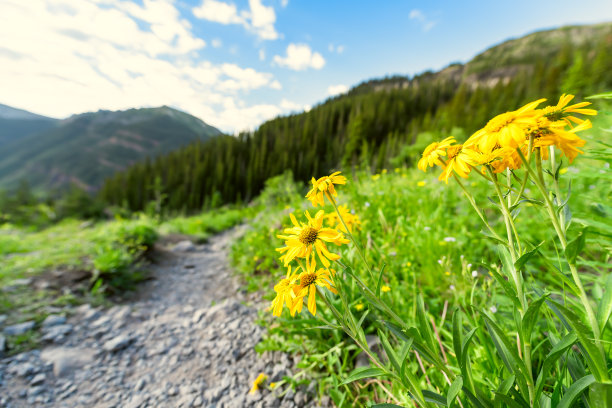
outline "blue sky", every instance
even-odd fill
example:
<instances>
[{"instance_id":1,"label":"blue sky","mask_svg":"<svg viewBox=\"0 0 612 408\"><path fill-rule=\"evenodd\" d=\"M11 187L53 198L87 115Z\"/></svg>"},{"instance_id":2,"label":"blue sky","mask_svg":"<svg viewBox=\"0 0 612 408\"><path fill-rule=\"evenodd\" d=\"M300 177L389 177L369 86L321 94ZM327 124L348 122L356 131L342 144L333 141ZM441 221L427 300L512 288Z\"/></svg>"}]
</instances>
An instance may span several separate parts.
<instances>
[{"instance_id":1,"label":"blue sky","mask_svg":"<svg viewBox=\"0 0 612 408\"><path fill-rule=\"evenodd\" d=\"M612 1L608 0L487 2L465 1L388 1L382 2L267 0L30 0L2 0L0 6L0 103L59 118L91 110L168 105L184 110L227 132L255 128L265 120L281 114L306 109L365 80L392 74L412 75L428 69L439 69L454 61L464 62L489 46L536 30L564 25L612 21Z\"/></svg>"}]
</instances>

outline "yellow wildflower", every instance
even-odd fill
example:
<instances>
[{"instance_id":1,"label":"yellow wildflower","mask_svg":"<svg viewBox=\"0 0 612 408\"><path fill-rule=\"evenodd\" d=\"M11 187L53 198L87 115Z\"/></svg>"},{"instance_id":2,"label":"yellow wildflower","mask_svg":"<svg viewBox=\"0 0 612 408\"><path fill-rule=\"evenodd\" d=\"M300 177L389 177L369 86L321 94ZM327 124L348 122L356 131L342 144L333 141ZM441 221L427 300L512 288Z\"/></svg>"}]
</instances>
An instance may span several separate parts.
<instances>
[{"instance_id":1,"label":"yellow wildflower","mask_svg":"<svg viewBox=\"0 0 612 408\"><path fill-rule=\"evenodd\" d=\"M426 183L425 181L419 181L417 184L417 186L422 187L423 187L427 184Z\"/></svg>"},{"instance_id":2,"label":"yellow wildflower","mask_svg":"<svg viewBox=\"0 0 612 408\"><path fill-rule=\"evenodd\" d=\"M452 136L445 139L440 142L434 142L427 146L422 154L422 157L419 161L417 166L420 170L425 171L427 170L427 167L432 167L435 165L439 166L443 164L440 159L441 156L446 156L447 152L445 151L456 141Z\"/></svg>"},{"instance_id":3,"label":"yellow wildflower","mask_svg":"<svg viewBox=\"0 0 612 408\"><path fill-rule=\"evenodd\" d=\"M330 264L330 260L337 260L341 256L329 252L324 242L331 242L337 245L345 244L350 242L344 238L342 233L337 230L330 228L323 228L324 211L320 210L313 219L306 210L305 214L308 219L308 224L298 222L293 214L290 215L294 227L285 229L284 233L288 235L278 235L278 237L285 240L285 247L275 249L284 254L280 259L284 261L286 267L294 258L308 258L313 251L314 248L324 266L329 268Z\"/></svg>"},{"instance_id":4,"label":"yellow wildflower","mask_svg":"<svg viewBox=\"0 0 612 408\"><path fill-rule=\"evenodd\" d=\"M364 309L364 305L361 303L359 303L355 305L355 309L358 311L360 311Z\"/></svg>"},{"instance_id":5,"label":"yellow wildflower","mask_svg":"<svg viewBox=\"0 0 612 408\"><path fill-rule=\"evenodd\" d=\"M348 228L348 232L352 233L354 228L359 229L361 228L361 222L358 215L352 213L346 205L341 205L337 207L340 214L345 223ZM346 229L340 220L338 214L334 212L327 215L328 225L331 227L337 227L341 231L345 233L347 232Z\"/></svg>"},{"instance_id":6,"label":"yellow wildflower","mask_svg":"<svg viewBox=\"0 0 612 408\"><path fill-rule=\"evenodd\" d=\"M586 115L596 115L597 111L593 109L582 109L586 106L590 105L590 102L583 102L567 106L567 105L574 97L574 95L568 94L562 94L556 106L548 106L543 109L543 116L552 121L563 121L571 127L573 122L580 125L584 120L571 115L571 113L576 113Z\"/></svg>"},{"instance_id":7,"label":"yellow wildflower","mask_svg":"<svg viewBox=\"0 0 612 408\"><path fill-rule=\"evenodd\" d=\"M254 394L258 391L261 384L267 379L267 375L263 374L265 373L260 373L253 383L253 385L249 392L249 394Z\"/></svg>"},{"instance_id":8,"label":"yellow wildflower","mask_svg":"<svg viewBox=\"0 0 612 408\"><path fill-rule=\"evenodd\" d=\"M507 112L496 116L489 121L486 126L473 134L465 143L466 147L477 146L479 151L486 153L491 152L496 146L501 147L516 148L523 144L526 139L526 129L533 125L535 118L539 115L535 108L546 99L540 99L526 105L515 111Z\"/></svg>"},{"instance_id":9,"label":"yellow wildflower","mask_svg":"<svg viewBox=\"0 0 612 408\"><path fill-rule=\"evenodd\" d=\"M443 170L439 177L439 180L444 180L448 185L448 180L454 172L462 178L467 178L471 170L472 166L476 164L474 161L466 151L469 149L464 149L463 145L452 145L447 150L448 160L443 167Z\"/></svg>"},{"instance_id":10,"label":"yellow wildflower","mask_svg":"<svg viewBox=\"0 0 612 408\"><path fill-rule=\"evenodd\" d=\"M295 302L295 295L293 290L298 276L294 273L292 273L292 269L289 265L286 277L282 279L274 288L276 295L272 302L270 307L273 311L273 315L279 317L282 312L283 305L286 305L291 312Z\"/></svg>"},{"instance_id":11,"label":"yellow wildflower","mask_svg":"<svg viewBox=\"0 0 612 408\"><path fill-rule=\"evenodd\" d=\"M388 292L392 289L389 286L385 285L384 284L381 288L381 291L384 292Z\"/></svg>"},{"instance_id":12,"label":"yellow wildflower","mask_svg":"<svg viewBox=\"0 0 612 408\"><path fill-rule=\"evenodd\" d=\"M408 267L409 267L413 264L411 262L407 262L406 265Z\"/></svg>"},{"instance_id":13,"label":"yellow wildflower","mask_svg":"<svg viewBox=\"0 0 612 408\"><path fill-rule=\"evenodd\" d=\"M534 146L539 147L554 145L560 149L566 157L568 157L570 164L579 153L584 153L577 147L582 147L586 142L575 134L577 132L591 128L592 124L589 119L582 122L582 123L568 131L557 132L544 135L534 142Z\"/></svg>"},{"instance_id":14,"label":"yellow wildflower","mask_svg":"<svg viewBox=\"0 0 612 408\"><path fill-rule=\"evenodd\" d=\"M307 263L307 270L301 273L298 278L300 282L293 288L296 298L292 312L301 312L303 304L303 299L308 295L308 309L312 315L316 315L316 286L325 287L333 293L338 293L332 285L332 280L331 276L334 274L334 270L324 269L320 269L316 270L316 264L313 256L312 260Z\"/></svg>"},{"instance_id":15,"label":"yellow wildflower","mask_svg":"<svg viewBox=\"0 0 612 408\"><path fill-rule=\"evenodd\" d=\"M567 173L568 172L568 168L566 167L567 168L563 168L559 170L559 174L561 174L562 175Z\"/></svg>"},{"instance_id":16,"label":"yellow wildflower","mask_svg":"<svg viewBox=\"0 0 612 408\"><path fill-rule=\"evenodd\" d=\"M380 178L380 174L374 174L376 175L372 175L371 178L371 179L375 181L379 179Z\"/></svg>"},{"instance_id":17,"label":"yellow wildflower","mask_svg":"<svg viewBox=\"0 0 612 408\"><path fill-rule=\"evenodd\" d=\"M313 188L307 193L306 198L311 201L314 207L318 205L324 205L324 197L325 193L329 194L333 196L337 196L334 186L336 184L346 184L347 178L339 174L342 173L338 171L333 173L329 176L322 177L317 180L313 177L311 181Z\"/></svg>"}]
</instances>

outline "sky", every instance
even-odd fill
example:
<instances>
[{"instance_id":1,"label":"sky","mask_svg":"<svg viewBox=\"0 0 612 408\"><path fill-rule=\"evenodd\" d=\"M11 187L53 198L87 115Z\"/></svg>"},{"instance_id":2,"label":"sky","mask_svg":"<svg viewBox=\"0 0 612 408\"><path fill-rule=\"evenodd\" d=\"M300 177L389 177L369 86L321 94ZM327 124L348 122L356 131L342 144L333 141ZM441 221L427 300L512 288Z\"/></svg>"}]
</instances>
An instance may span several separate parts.
<instances>
[{"instance_id":1,"label":"sky","mask_svg":"<svg viewBox=\"0 0 612 408\"><path fill-rule=\"evenodd\" d=\"M412 76L428 69L438 70L453 62L465 62L492 45L538 30L572 24L585 24L612 21L612 0L556 1L541 0L489 1L430 1L206 0L0 0L0 103L55 118L102 109L112 110L167 105L187 112L228 133L254 129L266 120L279 115L305 110L366 80L396 74Z\"/></svg>"}]
</instances>

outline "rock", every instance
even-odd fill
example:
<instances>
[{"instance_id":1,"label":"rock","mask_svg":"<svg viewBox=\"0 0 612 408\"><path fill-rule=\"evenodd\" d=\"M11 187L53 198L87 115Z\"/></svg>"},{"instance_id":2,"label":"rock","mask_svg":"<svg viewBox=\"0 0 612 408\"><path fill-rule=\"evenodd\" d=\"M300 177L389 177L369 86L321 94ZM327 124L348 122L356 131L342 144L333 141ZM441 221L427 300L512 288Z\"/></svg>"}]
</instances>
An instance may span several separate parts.
<instances>
[{"instance_id":1,"label":"rock","mask_svg":"<svg viewBox=\"0 0 612 408\"><path fill-rule=\"evenodd\" d=\"M44 349L41 355L42 360L53 364L53 372L55 376L59 378L69 376L86 365L92 362L95 354L95 350L86 348L71 348L58 347L54 348L48 348Z\"/></svg>"},{"instance_id":2,"label":"rock","mask_svg":"<svg viewBox=\"0 0 612 408\"><path fill-rule=\"evenodd\" d=\"M41 384L45 382L46 378L45 374L41 373L33 377L34 378L30 381L30 385L32 386L36 386Z\"/></svg>"},{"instance_id":3,"label":"rock","mask_svg":"<svg viewBox=\"0 0 612 408\"><path fill-rule=\"evenodd\" d=\"M11 336L20 335L25 333L30 330L34 328L36 322L32 321L27 321L27 322L5 327L4 330L4 334Z\"/></svg>"},{"instance_id":4,"label":"rock","mask_svg":"<svg viewBox=\"0 0 612 408\"><path fill-rule=\"evenodd\" d=\"M62 325L66 322L66 317L61 315L55 315L51 314L53 315L48 315L45 319L42 324L43 329L46 328L53 326Z\"/></svg>"},{"instance_id":5,"label":"rock","mask_svg":"<svg viewBox=\"0 0 612 408\"><path fill-rule=\"evenodd\" d=\"M115 352L123 349L127 347L131 343L133 339L126 335L120 335L106 342L103 346L103 350L110 352Z\"/></svg>"},{"instance_id":6,"label":"rock","mask_svg":"<svg viewBox=\"0 0 612 408\"><path fill-rule=\"evenodd\" d=\"M14 367L12 371L18 376L21 377L26 377L33 374L37 372L37 369L32 363L26 362L18 365Z\"/></svg>"},{"instance_id":7,"label":"rock","mask_svg":"<svg viewBox=\"0 0 612 408\"><path fill-rule=\"evenodd\" d=\"M198 309L194 314L192 318L192 322L193 324L197 324L206 313L208 311L205 309Z\"/></svg>"},{"instance_id":8,"label":"rock","mask_svg":"<svg viewBox=\"0 0 612 408\"><path fill-rule=\"evenodd\" d=\"M4 352L6 348L6 340L4 336L0 334L0 358L4 356Z\"/></svg>"},{"instance_id":9,"label":"rock","mask_svg":"<svg viewBox=\"0 0 612 408\"><path fill-rule=\"evenodd\" d=\"M135 386L135 390L138 391L139 391L143 390L146 384L146 382L144 378L140 378L142 379L139 379Z\"/></svg>"},{"instance_id":10,"label":"rock","mask_svg":"<svg viewBox=\"0 0 612 408\"><path fill-rule=\"evenodd\" d=\"M307 396L304 392L300 391L299 391L295 394L294 399L294 403L299 407L303 407L307 402Z\"/></svg>"},{"instance_id":11,"label":"rock","mask_svg":"<svg viewBox=\"0 0 612 408\"><path fill-rule=\"evenodd\" d=\"M192 252L196 250L195 246L192 242L188 240L184 240L177 243L172 249L172 251L177 252Z\"/></svg>"},{"instance_id":12,"label":"rock","mask_svg":"<svg viewBox=\"0 0 612 408\"><path fill-rule=\"evenodd\" d=\"M4 324L4 323L7 319L7 315L2 314L1 316L0 314L0 326Z\"/></svg>"},{"instance_id":13,"label":"rock","mask_svg":"<svg viewBox=\"0 0 612 408\"><path fill-rule=\"evenodd\" d=\"M70 324L63 324L59 325L50 327L45 330L43 327L43 331L44 335L42 338L43 341L48 341L57 342L61 340L68 334L73 330L73 326Z\"/></svg>"}]
</instances>

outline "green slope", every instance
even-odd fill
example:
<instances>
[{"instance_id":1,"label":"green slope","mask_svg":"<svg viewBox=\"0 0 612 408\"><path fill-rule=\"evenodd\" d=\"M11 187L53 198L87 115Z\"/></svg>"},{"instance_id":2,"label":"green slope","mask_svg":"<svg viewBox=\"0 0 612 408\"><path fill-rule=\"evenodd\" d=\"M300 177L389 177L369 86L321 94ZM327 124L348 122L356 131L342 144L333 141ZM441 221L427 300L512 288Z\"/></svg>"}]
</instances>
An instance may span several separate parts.
<instances>
[{"instance_id":1,"label":"green slope","mask_svg":"<svg viewBox=\"0 0 612 408\"><path fill-rule=\"evenodd\" d=\"M204 140L222 133L219 130L186 113L167 107L132 109L125 111L101 111L76 115L60 122L51 129L20 138L0 148L0 188L12 189L22 180L27 180L32 187L39 191L66 187L73 182L86 190L96 190L104 178L124 169L133 163L171 151L196 140Z\"/></svg>"},{"instance_id":2,"label":"green slope","mask_svg":"<svg viewBox=\"0 0 612 408\"><path fill-rule=\"evenodd\" d=\"M46 130L52 128L58 121L54 119L28 112L23 110L10 107L6 105L0 104L0 150L6 144L11 143L28 135Z\"/></svg>"}]
</instances>

